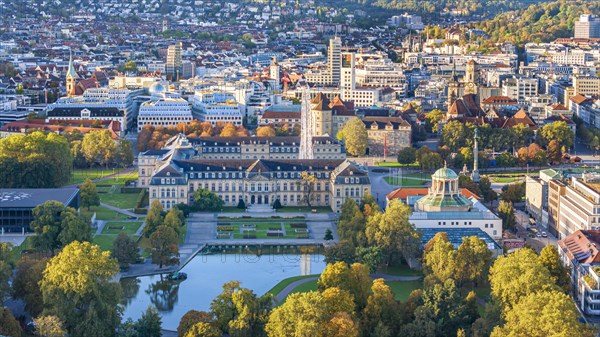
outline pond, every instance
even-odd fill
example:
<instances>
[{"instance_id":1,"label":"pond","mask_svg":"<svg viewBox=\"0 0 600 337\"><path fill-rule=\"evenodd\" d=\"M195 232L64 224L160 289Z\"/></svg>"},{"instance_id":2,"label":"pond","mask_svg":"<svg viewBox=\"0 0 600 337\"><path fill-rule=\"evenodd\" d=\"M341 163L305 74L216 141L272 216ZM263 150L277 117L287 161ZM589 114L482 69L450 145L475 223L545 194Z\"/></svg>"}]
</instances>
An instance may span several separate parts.
<instances>
[{"instance_id":1,"label":"pond","mask_svg":"<svg viewBox=\"0 0 600 337\"><path fill-rule=\"evenodd\" d=\"M322 252L319 248L311 247L289 248L285 249L274 247L262 248L259 252L256 248L238 248L226 250L216 253L204 253L196 256L181 270L189 275L187 280L180 282L167 280L165 275L155 275L120 280L123 290L123 303L125 307L122 320L129 318L137 320L149 305L155 305L162 317L162 328L176 331L180 318L191 309L208 311L211 301L221 293L223 284L229 281L236 280L241 281L241 286L252 290L259 296L264 294L283 279L295 276L321 273L326 266Z\"/></svg>"}]
</instances>

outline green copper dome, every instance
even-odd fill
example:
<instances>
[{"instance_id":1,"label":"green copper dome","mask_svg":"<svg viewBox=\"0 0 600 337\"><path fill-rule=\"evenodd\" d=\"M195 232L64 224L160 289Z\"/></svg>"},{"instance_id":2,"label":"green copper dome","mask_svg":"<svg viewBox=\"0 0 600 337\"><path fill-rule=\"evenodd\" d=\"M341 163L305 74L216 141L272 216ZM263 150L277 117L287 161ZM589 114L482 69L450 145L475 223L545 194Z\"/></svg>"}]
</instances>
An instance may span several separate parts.
<instances>
[{"instance_id":1,"label":"green copper dome","mask_svg":"<svg viewBox=\"0 0 600 337\"><path fill-rule=\"evenodd\" d=\"M458 175L451 169L445 167L437 170L432 176L432 178L443 179L458 179Z\"/></svg>"}]
</instances>

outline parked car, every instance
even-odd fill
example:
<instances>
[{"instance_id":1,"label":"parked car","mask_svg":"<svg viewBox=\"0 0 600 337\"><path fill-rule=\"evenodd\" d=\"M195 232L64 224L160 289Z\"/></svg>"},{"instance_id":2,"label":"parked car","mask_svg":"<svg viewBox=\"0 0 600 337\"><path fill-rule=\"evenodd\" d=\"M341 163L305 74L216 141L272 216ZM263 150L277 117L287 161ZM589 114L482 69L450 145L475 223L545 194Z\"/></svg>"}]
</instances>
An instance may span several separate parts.
<instances>
[{"instance_id":1,"label":"parked car","mask_svg":"<svg viewBox=\"0 0 600 337\"><path fill-rule=\"evenodd\" d=\"M546 232L542 232L541 235L542 237L547 238L548 236Z\"/></svg>"},{"instance_id":2,"label":"parked car","mask_svg":"<svg viewBox=\"0 0 600 337\"><path fill-rule=\"evenodd\" d=\"M536 232L536 237L540 238L541 236L542 238L542 234L538 232L537 234Z\"/></svg>"}]
</instances>

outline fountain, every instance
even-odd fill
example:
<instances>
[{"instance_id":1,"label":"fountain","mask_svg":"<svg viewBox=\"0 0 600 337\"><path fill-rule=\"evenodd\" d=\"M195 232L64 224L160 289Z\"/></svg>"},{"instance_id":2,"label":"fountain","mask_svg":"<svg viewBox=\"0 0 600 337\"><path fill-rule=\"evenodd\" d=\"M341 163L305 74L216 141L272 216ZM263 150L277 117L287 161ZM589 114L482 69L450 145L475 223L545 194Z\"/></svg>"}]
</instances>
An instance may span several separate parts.
<instances>
[{"instance_id":1,"label":"fountain","mask_svg":"<svg viewBox=\"0 0 600 337\"><path fill-rule=\"evenodd\" d=\"M302 97L301 118L301 132L299 154L299 159L313 159L313 147L314 125L314 118L311 111L311 104L310 87L304 80L298 84L301 86Z\"/></svg>"}]
</instances>

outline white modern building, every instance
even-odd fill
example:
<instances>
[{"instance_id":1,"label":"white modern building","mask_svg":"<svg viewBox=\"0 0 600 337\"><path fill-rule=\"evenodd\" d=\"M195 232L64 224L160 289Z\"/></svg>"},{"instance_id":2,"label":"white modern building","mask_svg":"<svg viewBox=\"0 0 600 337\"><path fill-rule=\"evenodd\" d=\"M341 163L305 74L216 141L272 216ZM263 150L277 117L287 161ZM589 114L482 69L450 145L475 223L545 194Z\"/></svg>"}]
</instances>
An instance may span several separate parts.
<instances>
[{"instance_id":1,"label":"white modern building","mask_svg":"<svg viewBox=\"0 0 600 337\"><path fill-rule=\"evenodd\" d=\"M524 103L527 97L532 97L538 95L539 87L538 78L532 78L522 77L512 76L514 77L505 79L502 83L502 96L506 96L518 101L520 103Z\"/></svg>"},{"instance_id":2,"label":"white modern building","mask_svg":"<svg viewBox=\"0 0 600 337\"><path fill-rule=\"evenodd\" d=\"M243 114L233 94L222 92L196 91L194 95L190 99L194 115L201 121L207 121L214 125L220 122L223 123L232 123L235 125L242 125L243 119Z\"/></svg>"},{"instance_id":3,"label":"white modern building","mask_svg":"<svg viewBox=\"0 0 600 337\"><path fill-rule=\"evenodd\" d=\"M180 123L187 123L191 122L193 118L191 109L188 102L177 94L167 93L166 88L161 83L154 83L149 89L150 94L153 95L151 99L141 104L138 117L138 133L145 125L160 126L175 126Z\"/></svg>"}]
</instances>

